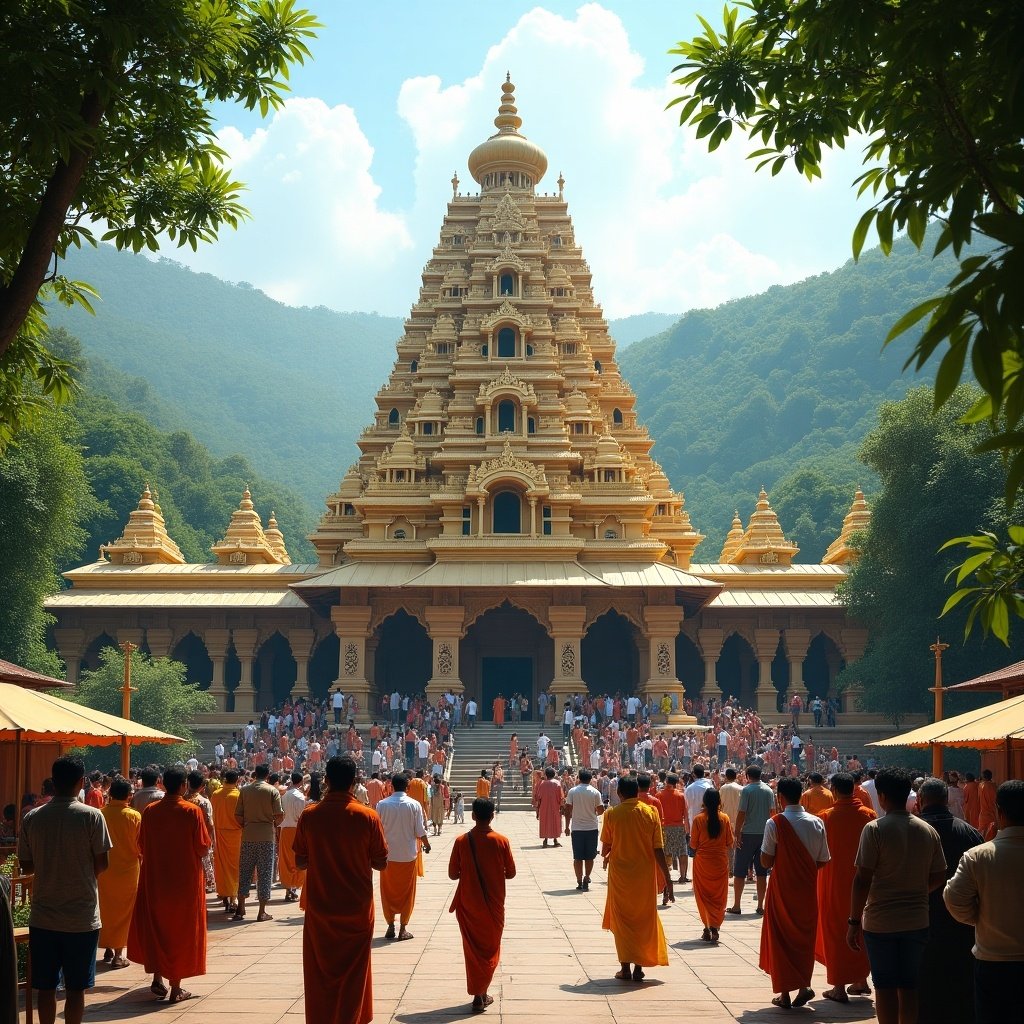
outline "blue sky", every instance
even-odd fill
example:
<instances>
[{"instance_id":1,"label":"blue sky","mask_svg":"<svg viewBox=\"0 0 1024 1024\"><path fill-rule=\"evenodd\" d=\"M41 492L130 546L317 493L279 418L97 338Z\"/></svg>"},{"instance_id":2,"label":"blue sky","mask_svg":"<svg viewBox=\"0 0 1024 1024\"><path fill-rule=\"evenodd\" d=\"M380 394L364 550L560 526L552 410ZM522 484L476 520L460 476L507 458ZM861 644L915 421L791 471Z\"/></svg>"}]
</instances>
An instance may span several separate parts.
<instances>
[{"instance_id":1,"label":"blue sky","mask_svg":"<svg viewBox=\"0 0 1024 1024\"><path fill-rule=\"evenodd\" d=\"M525 134L546 149L550 170L537 191L549 191L562 170L577 236L594 271L596 295L610 317L708 306L835 267L847 259L858 210L850 184L860 169L860 153L848 150L827 161L824 182L808 183L791 171L776 178L754 172L741 139L712 154L664 108L673 91L669 47L700 32L696 11L720 21L718 2L635 0L631 2L449 5L380 0L372 4L335 0L305 0L325 25L313 44L314 60L292 74L292 94L284 109L267 120L230 106L218 109L219 135L238 177L245 182L253 220L196 253L166 249L164 254L227 279L248 281L284 302L403 315L416 296L420 272L437 237L455 170L463 191L476 190L464 163L471 149L490 134L506 69L512 74Z\"/></svg>"}]
</instances>

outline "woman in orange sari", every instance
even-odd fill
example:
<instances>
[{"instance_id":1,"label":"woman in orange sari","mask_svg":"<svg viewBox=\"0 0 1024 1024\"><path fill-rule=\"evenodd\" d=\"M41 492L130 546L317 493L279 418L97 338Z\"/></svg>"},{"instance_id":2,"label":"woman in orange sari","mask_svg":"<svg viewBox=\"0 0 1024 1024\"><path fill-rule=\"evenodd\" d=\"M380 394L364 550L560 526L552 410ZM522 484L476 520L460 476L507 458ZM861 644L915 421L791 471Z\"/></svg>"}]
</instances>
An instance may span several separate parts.
<instances>
[{"instance_id":1,"label":"woman in orange sari","mask_svg":"<svg viewBox=\"0 0 1024 1024\"><path fill-rule=\"evenodd\" d=\"M720 809L721 797L717 790L708 788L703 795L703 809L695 817L691 831L690 842L692 865L693 891L703 926L702 941L717 942L729 897L729 851L735 841L730 820Z\"/></svg>"}]
</instances>

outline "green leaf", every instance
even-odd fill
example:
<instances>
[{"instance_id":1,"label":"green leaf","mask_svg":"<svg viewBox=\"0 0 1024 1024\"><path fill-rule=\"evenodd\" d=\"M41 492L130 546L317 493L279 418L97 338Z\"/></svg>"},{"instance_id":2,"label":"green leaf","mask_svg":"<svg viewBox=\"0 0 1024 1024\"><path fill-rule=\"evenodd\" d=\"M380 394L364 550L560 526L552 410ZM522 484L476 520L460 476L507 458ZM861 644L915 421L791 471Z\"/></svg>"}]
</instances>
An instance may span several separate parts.
<instances>
[{"instance_id":1,"label":"green leaf","mask_svg":"<svg viewBox=\"0 0 1024 1024\"><path fill-rule=\"evenodd\" d=\"M966 588L960 589L953 592L946 601L939 616L940 618L944 616L959 604L959 603L972 594L978 592L981 588Z\"/></svg>"},{"instance_id":2,"label":"green leaf","mask_svg":"<svg viewBox=\"0 0 1024 1024\"><path fill-rule=\"evenodd\" d=\"M938 308L944 300L939 297L934 297L923 302L914 307L902 316L890 330L887 335L884 344L888 344L918 322L924 317Z\"/></svg>"}]
</instances>

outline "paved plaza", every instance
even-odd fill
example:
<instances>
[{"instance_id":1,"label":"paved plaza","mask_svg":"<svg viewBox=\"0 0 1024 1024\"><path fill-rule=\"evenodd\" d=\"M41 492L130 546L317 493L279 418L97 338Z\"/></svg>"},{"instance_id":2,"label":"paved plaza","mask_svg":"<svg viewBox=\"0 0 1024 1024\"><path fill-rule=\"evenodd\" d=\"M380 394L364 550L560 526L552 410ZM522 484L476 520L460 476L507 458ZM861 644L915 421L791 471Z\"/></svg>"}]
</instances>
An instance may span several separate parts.
<instances>
[{"instance_id":1,"label":"paved plaza","mask_svg":"<svg viewBox=\"0 0 1024 1024\"><path fill-rule=\"evenodd\" d=\"M670 967L649 968L643 985L624 984L611 978L617 967L612 936L600 928L606 889L599 863L590 893L576 892L569 847L542 849L532 813L499 814L495 826L511 839L519 875L509 884L502 960L491 991L496 1001L485 1016L493 1024L559 1017L582 1024L648 1024L650 1017L700 1021L704 1024L841 1021L856 1022L874 1020L871 1001L860 997L844 1007L819 998L800 1010L780 1011L770 1006L770 982L756 967L761 921L754 914L753 886L744 894L744 916L726 919L717 949L699 941L701 929L690 886L677 886L677 904L661 911L670 949ZM271 923L229 923L211 902L208 974L185 983L200 998L175 1006L155 1003L140 967L114 971L99 967L96 988L88 998L86 1020L107 1022L159 1020L160 1024L296 1024L303 1020L302 953L302 913L281 901L284 891L275 888ZM427 858L427 876L420 880L410 942L374 941L375 1023L430 1024L470 1016L459 931L453 914L448 913L454 885L446 876L451 841L463 828L449 825ZM827 986L820 967L813 982L817 993ZM378 935L383 933L378 902Z\"/></svg>"}]
</instances>

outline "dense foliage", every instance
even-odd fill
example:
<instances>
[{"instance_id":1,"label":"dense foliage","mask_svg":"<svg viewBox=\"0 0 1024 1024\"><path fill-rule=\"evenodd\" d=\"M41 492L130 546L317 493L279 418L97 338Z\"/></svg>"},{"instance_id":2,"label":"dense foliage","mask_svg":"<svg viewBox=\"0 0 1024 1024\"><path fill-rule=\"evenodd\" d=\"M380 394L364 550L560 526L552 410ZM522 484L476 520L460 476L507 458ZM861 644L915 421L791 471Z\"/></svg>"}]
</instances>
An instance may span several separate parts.
<instances>
[{"instance_id":1,"label":"dense foliage","mask_svg":"<svg viewBox=\"0 0 1024 1024\"><path fill-rule=\"evenodd\" d=\"M72 389L71 369L45 347L43 297L87 307L95 291L63 273L61 263L69 248L94 239L97 230L121 248L157 248L160 237L194 248L247 215L215 135L213 106L231 101L264 114L282 104L290 65L304 62L317 21L290 0L156 0L143 4L99 4L86 0L39 3L34 0L7 0L0 10L0 51L3 55L3 88L0 92L0 237L0 445L38 415L48 396L67 399Z\"/></svg>"},{"instance_id":2,"label":"dense foliage","mask_svg":"<svg viewBox=\"0 0 1024 1024\"><path fill-rule=\"evenodd\" d=\"M684 490L693 522L708 538L697 551L697 560L715 561L736 508L746 524L761 485L766 486L784 529L801 546L800 561L817 561L839 530L857 484L869 492L875 483L857 459L857 445L874 425L879 402L901 397L909 385L897 353L881 347L887 329L903 307L934 292L955 265L950 255L932 262L903 240L887 259L876 249L834 271L707 310L689 311L669 332L630 347L621 357L622 371L636 391L639 411L658 443L653 452L676 487ZM797 497L805 472L814 473L823 489L821 503Z\"/></svg>"},{"instance_id":3,"label":"dense foliage","mask_svg":"<svg viewBox=\"0 0 1024 1024\"><path fill-rule=\"evenodd\" d=\"M817 0L752 0L742 6L752 13L741 21L738 8L725 8L721 32L701 18L705 33L671 51L684 57L679 84L680 123L692 125L713 151L738 128L757 148L749 155L776 175L788 164L811 179L820 175L823 149L865 139L865 172L858 177L859 193L871 201L852 235L857 257L873 224L886 254L900 229L920 248L930 221L938 221L933 255L953 251L958 265L941 287L905 312L886 334L887 343L921 324L905 362L920 368L935 360L935 407L947 402L969 367L982 392L968 416L989 422L995 435L983 435L983 450L1001 450L1007 460L1006 500L1011 503L1024 480L1024 228L1024 8L1018 0L918 0L914 3L824 4ZM983 630L1007 641L1010 616L1024 617L1022 527L1003 546L1001 536L965 538L969 556L960 564L956 582L975 577L960 594L974 607ZM980 237L989 243L980 251L967 248Z\"/></svg>"},{"instance_id":4,"label":"dense foliage","mask_svg":"<svg viewBox=\"0 0 1024 1024\"><path fill-rule=\"evenodd\" d=\"M131 764L138 766L151 763L165 765L188 757L200 746L188 726L198 714L216 711L216 698L187 682L185 665L170 659L153 659L139 651L132 655L132 685L136 692L132 694L131 715L133 721L183 738L184 743L165 745L149 743L132 746ZM122 688L124 673L124 655L118 648L108 647L99 651L100 664L97 669L83 672L78 686L68 694L57 690L58 695L75 703L118 716L122 713ZM89 767L114 768L120 764L120 746L86 748L84 754Z\"/></svg>"},{"instance_id":5,"label":"dense foliage","mask_svg":"<svg viewBox=\"0 0 1024 1024\"><path fill-rule=\"evenodd\" d=\"M1003 499L999 456L974 452L987 427L960 421L977 397L977 392L963 385L933 416L931 389L914 387L902 401L882 404L878 423L862 445L861 456L881 480L869 529L859 540L861 555L842 590L851 615L869 628L871 638L864 657L845 672L845 682L859 682L864 686L866 707L896 719L902 714L930 710L934 663L929 647L939 633L951 645L942 658L946 684L970 678L1024 657L1024 639L1018 640L1010 652L992 638L962 638L966 607L955 608L943 621L938 618L949 591L944 577L958 559L951 551L935 554L946 537L978 530L1004 528L1009 517Z\"/></svg>"}]
</instances>

